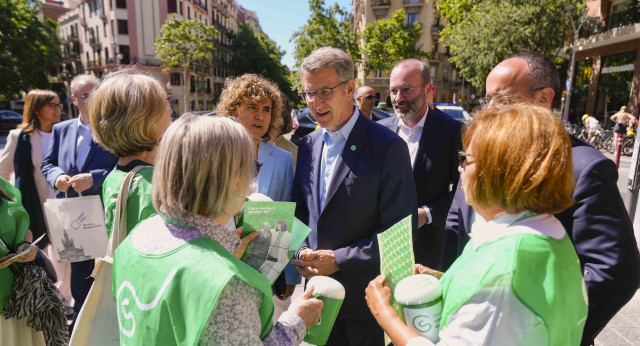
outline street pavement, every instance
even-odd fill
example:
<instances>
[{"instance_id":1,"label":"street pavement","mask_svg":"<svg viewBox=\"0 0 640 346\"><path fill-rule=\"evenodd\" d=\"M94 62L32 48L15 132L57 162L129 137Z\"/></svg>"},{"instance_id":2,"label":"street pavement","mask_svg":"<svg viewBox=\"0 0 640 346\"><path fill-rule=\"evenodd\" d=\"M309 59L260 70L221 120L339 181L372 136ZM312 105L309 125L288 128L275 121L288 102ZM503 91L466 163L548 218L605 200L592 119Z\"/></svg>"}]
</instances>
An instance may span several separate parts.
<instances>
[{"instance_id":1,"label":"street pavement","mask_svg":"<svg viewBox=\"0 0 640 346\"><path fill-rule=\"evenodd\" d=\"M595 346L624 346L635 345L640 346L640 292L638 291L629 303L623 307L598 336L595 341ZM626 156L621 156L619 170L618 187L628 209L631 194L627 187L628 177L631 160L631 158ZM6 143L6 135L0 135L0 150L3 149ZM300 284L292 298L296 298L302 294L302 287ZM614 160L614 154L604 153L609 158ZM637 240L640 235L640 230L635 230Z\"/></svg>"}]
</instances>

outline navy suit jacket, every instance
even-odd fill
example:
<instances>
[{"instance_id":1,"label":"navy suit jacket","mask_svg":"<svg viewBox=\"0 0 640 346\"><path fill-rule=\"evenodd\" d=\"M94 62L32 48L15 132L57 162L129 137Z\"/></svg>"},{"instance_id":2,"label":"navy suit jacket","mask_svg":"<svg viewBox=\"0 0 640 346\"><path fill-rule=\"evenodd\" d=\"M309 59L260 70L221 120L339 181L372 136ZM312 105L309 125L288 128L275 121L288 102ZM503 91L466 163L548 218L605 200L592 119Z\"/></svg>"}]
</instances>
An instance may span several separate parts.
<instances>
[{"instance_id":1,"label":"navy suit jacket","mask_svg":"<svg viewBox=\"0 0 640 346\"><path fill-rule=\"evenodd\" d=\"M103 149L99 144L92 140L90 144L90 148L85 161L83 167L77 167L75 158L78 128L78 119L71 119L54 125L49 150L41 165L42 173L51 186L55 188L55 182L58 176L65 174L72 176L82 173L91 173L93 180L93 186L81 193L84 195L102 195L102 185L106 177L115 166L118 160L114 154ZM70 187L67 193L68 197L76 197L79 195ZM65 198L65 193L60 191L57 196L59 198Z\"/></svg>"},{"instance_id":2,"label":"navy suit jacket","mask_svg":"<svg viewBox=\"0 0 640 346\"><path fill-rule=\"evenodd\" d=\"M416 187L418 207L426 206L430 209L432 221L420 228L414 241L414 250L416 262L435 269L440 269L443 251L445 223L459 179L458 164L458 151L462 149L461 138L462 123L449 117L440 111L430 109L427 114L418 149L413 169L413 175ZM393 116L377 122L397 134L400 119Z\"/></svg>"},{"instance_id":3,"label":"navy suit jacket","mask_svg":"<svg viewBox=\"0 0 640 346\"><path fill-rule=\"evenodd\" d=\"M587 345L619 310L632 298L640 284L640 257L631 222L620 195L617 185L618 172L614 163L595 149L571 136L574 177L576 183L573 195L574 205L555 216L563 224L574 244L580 261L588 291L589 305L588 317L584 330L582 344ZM474 210L465 202L464 193L458 188L446 224L445 257L445 268L449 266L462 251L469 238L470 226L469 219Z\"/></svg>"},{"instance_id":4,"label":"navy suit jacket","mask_svg":"<svg viewBox=\"0 0 640 346\"><path fill-rule=\"evenodd\" d=\"M380 266L377 234L387 229L408 215L413 215L413 229L417 228L417 209L416 196L407 147L402 139L382 126L369 120L359 113L355 126L347 139L343 152L338 159L328 190L324 209L320 214L319 199L320 172L323 144L321 128L302 138L298 153L297 169L295 174L292 200L296 203L296 216L313 230L300 248L333 250L340 271L330 275L344 285L347 294L339 314L345 318L372 318L365 300L365 289L369 282L380 274Z\"/></svg>"}]
</instances>

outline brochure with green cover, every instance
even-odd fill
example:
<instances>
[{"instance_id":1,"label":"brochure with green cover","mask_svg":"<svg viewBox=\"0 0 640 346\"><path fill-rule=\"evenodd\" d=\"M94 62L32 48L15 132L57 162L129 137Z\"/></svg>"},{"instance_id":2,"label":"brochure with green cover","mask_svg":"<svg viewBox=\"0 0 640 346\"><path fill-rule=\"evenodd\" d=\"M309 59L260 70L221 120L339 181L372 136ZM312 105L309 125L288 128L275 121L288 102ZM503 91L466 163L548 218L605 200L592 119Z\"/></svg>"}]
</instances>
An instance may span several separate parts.
<instances>
[{"instance_id":1,"label":"brochure with green cover","mask_svg":"<svg viewBox=\"0 0 640 346\"><path fill-rule=\"evenodd\" d=\"M255 231L260 234L247 247L242 260L261 273L273 284L310 232L309 228L294 217L295 209L295 202L281 202L247 201L244 206L243 221L243 236Z\"/></svg>"},{"instance_id":2,"label":"brochure with green cover","mask_svg":"<svg viewBox=\"0 0 640 346\"><path fill-rule=\"evenodd\" d=\"M34 247L43 239L46 234L47 233L43 234L37 239L26 249L6 260L1 263L0 262L0 267L10 264L14 262L18 259L24 256Z\"/></svg>"}]
</instances>

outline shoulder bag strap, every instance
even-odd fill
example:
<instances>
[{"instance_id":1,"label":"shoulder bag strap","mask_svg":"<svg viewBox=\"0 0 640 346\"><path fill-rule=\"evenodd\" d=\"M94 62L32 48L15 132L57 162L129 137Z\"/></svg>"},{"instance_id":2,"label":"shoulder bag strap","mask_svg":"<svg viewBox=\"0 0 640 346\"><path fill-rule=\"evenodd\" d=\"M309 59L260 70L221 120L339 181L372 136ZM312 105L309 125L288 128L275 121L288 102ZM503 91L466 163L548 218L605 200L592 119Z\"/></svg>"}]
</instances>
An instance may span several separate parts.
<instances>
[{"instance_id":1,"label":"shoulder bag strap","mask_svg":"<svg viewBox=\"0 0 640 346\"><path fill-rule=\"evenodd\" d=\"M131 182L136 173L146 166L136 166L126 176L121 186L116 203L114 220L110 243L109 243L106 256L112 258L117 247L126 237L126 229L127 225L126 220L126 206Z\"/></svg>"}]
</instances>

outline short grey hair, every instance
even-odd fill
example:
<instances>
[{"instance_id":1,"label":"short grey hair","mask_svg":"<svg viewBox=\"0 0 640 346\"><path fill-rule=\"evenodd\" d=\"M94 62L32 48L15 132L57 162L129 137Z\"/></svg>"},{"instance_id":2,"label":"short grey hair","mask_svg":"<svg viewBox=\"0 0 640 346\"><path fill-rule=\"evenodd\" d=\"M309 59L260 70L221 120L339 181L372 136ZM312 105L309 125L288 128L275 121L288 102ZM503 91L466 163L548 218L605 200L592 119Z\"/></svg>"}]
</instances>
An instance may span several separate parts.
<instances>
[{"instance_id":1,"label":"short grey hair","mask_svg":"<svg viewBox=\"0 0 640 346\"><path fill-rule=\"evenodd\" d=\"M250 134L243 126L230 118L199 116L192 114L185 114L173 123L165 133L160 143L154 167L153 180L152 201L155 208L174 219L183 220L187 217L197 215L213 218L229 213L235 213L239 210L231 210L245 197L249 184L255 173L255 151Z\"/></svg>"},{"instance_id":2,"label":"short grey hair","mask_svg":"<svg viewBox=\"0 0 640 346\"><path fill-rule=\"evenodd\" d=\"M422 81L423 85L424 84L430 83L430 73L429 66L425 63L417 59L406 59L397 63L394 67L394 69L398 68L415 67L419 67Z\"/></svg>"},{"instance_id":3,"label":"short grey hair","mask_svg":"<svg viewBox=\"0 0 640 346\"><path fill-rule=\"evenodd\" d=\"M75 95L78 87L81 85L90 84L94 84L92 85L97 86L100 84L100 80L96 77L94 75L88 74L81 74L83 75L78 75L73 78L70 84L70 87L72 95Z\"/></svg>"},{"instance_id":4,"label":"short grey hair","mask_svg":"<svg viewBox=\"0 0 640 346\"><path fill-rule=\"evenodd\" d=\"M554 62L544 54L532 52L522 52L511 56L504 60L508 60L514 58L520 59L526 63L528 69L529 85L529 89L546 88L551 88L554 92L554 100L553 104L555 104L559 98L561 86L560 85L559 75Z\"/></svg>"},{"instance_id":5,"label":"short grey hair","mask_svg":"<svg viewBox=\"0 0 640 346\"><path fill-rule=\"evenodd\" d=\"M354 79L354 64L353 62L347 53L340 49L329 47L323 47L316 50L304 59L300 67L300 77L303 78L306 74L313 73L319 70L330 67L334 68L338 76L339 80L343 82Z\"/></svg>"}]
</instances>

